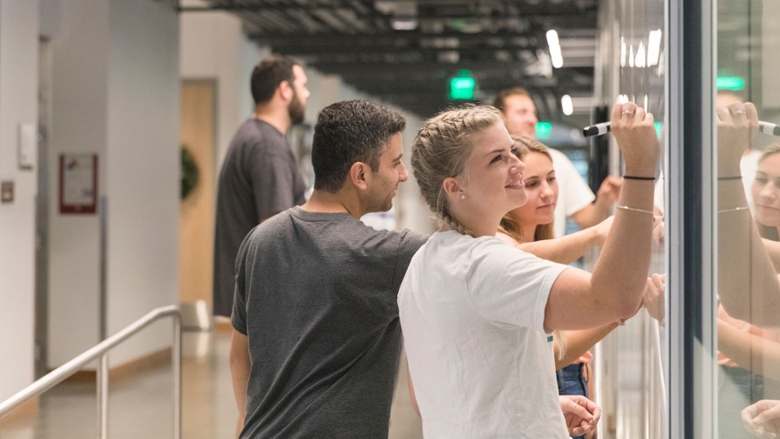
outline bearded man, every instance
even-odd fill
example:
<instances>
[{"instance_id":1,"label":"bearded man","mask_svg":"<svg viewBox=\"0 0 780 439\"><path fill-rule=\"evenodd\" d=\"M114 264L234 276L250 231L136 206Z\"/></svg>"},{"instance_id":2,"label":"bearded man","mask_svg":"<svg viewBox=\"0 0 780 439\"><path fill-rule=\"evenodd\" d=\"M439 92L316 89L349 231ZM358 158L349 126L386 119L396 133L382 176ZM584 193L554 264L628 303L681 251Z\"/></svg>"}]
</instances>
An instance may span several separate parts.
<instances>
[{"instance_id":1,"label":"bearded man","mask_svg":"<svg viewBox=\"0 0 780 439\"><path fill-rule=\"evenodd\" d=\"M255 66L251 79L251 90L256 106L253 116L242 124L232 140L224 160L219 179L215 234L213 308L215 316L229 317L232 311L235 282L235 262L239 247L248 232L262 222L278 213L305 202L304 194L306 186L285 137L290 126L303 122L305 105L310 93L306 86L307 78L302 67L291 58L273 54Z\"/></svg>"}]
</instances>

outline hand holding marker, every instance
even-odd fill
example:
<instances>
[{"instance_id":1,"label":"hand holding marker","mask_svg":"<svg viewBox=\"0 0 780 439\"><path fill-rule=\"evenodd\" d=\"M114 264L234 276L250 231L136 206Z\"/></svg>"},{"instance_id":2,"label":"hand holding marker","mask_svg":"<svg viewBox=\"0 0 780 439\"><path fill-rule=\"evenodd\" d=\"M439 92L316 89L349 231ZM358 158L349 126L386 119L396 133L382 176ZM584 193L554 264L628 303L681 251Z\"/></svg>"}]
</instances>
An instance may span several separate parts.
<instances>
[{"instance_id":1,"label":"hand holding marker","mask_svg":"<svg viewBox=\"0 0 780 439\"><path fill-rule=\"evenodd\" d=\"M607 133L611 131L611 126L610 122L605 122L586 127L583 130L583 136L588 137L599 136ZM759 128L759 132L769 135L780 136L780 126L775 124L761 121L758 122Z\"/></svg>"}]
</instances>

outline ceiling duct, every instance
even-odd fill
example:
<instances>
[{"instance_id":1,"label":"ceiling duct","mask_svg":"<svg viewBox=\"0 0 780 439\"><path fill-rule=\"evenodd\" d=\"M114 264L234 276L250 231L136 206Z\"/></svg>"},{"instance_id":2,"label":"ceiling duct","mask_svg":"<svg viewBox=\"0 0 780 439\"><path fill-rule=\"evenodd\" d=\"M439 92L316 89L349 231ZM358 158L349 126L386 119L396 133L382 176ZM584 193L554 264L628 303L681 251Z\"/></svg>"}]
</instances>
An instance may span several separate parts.
<instances>
[{"instance_id":1,"label":"ceiling duct","mask_svg":"<svg viewBox=\"0 0 780 439\"><path fill-rule=\"evenodd\" d=\"M580 109L576 97L592 95L596 47L598 0L338 0L207 0L204 7L180 7L183 12L218 10L234 13L242 19L251 38L277 52L304 59L308 65L328 74L337 74L361 91L393 103L425 118L452 104L447 99L448 81L461 69L470 70L480 86L476 98L489 100L501 88L523 86L534 91L546 116L555 117L555 109L563 94L571 95L575 114ZM552 28L558 31L560 51L564 61L562 68L553 69L545 33Z\"/></svg>"}]
</instances>

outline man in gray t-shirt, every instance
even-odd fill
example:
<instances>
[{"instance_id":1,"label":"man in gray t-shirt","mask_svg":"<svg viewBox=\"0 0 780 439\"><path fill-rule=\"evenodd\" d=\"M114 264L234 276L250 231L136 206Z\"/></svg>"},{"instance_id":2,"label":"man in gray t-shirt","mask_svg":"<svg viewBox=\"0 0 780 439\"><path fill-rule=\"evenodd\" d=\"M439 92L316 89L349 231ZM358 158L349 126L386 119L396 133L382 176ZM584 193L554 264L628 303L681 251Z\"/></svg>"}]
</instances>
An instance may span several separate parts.
<instances>
[{"instance_id":1,"label":"man in gray t-shirt","mask_svg":"<svg viewBox=\"0 0 780 439\"><path fill-rule=\"evenodd\" d=\"M242 422L241 438L387 438L391 402L401 345L396 295L411 258L426 238L412 232L377 231L358 221L364 213L389 210L398 185L408 177L401 159L403 150L400 134L406 124L399 114L362 100L333 104L320 113L314 135L312 158L315 174L315 190L307 203L279 214L254 229L242 243L236 263L236 291L232 319L231 368L234 390Z\"/></svg>"},{"instance_id":2,"label":"man in gray t-shirt","mask_svg":"<svg viewBox=\"0 0 780 439\"><path fill-rule=\"evenodd\" d=\"M309 92L306 86L307 79L303 70L294 60L283 56L274 55L267 58L255 67L251 81L252 94L256 103L255 116L243 123L232 140L222 166L219 178L215 233L213 303L214 315L227 316L231 314L235 279L234 275L235 261L240 244L251 229L270 217L293 206L304 203L305 184L284 137L290 126L303 121L304 109Z\"/></svg>"}]
</instances>

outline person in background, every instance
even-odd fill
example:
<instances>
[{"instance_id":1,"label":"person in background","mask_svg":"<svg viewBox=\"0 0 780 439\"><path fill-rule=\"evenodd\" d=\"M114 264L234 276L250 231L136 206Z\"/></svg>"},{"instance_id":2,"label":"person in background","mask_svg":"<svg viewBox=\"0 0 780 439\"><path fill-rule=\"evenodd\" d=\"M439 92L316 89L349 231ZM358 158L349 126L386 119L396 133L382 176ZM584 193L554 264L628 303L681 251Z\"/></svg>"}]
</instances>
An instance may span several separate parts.
<instances>
[{"instance_id":1,"label":"person in background","mask_svg":"<svg viewBox=\"0 0 780 439\"><path fill-rule=\"evenodd\" d=\"M561 152L551 148L550 153L552 157L560 190L558 203L555 210L554 236L559 237L565 234L566 217L571 217L582 229L595 226L608 217L611 209L617 200L622 184L621 180L609 175L600 185L598 192L595 196L569 159ZM518 87L501 90L497 94L492 105L501 111L505 126L511 135L520 135L535 138L536 134L537 117L535 105L527 90Z\"/></svg>"},{"instance_id":2,"label":"person in background","mask_svg":"<svg viewBox=\"0 0 780 439\"><path fill-rule=\"evenodd\" d=\"M314 130L312 160L315 177L313 194L304 205L289 209L258 225L243 241L236 263L236 292L232 318L231 369L234 392L240 416L241 438L387 438L392 399L401 348L401 333L396 300L397 292L411 258L427 238L412 232L378 231L359 221L365 213L390 210L399 185L407 180L401 135L406 123L399 114L381 106L358 100L335 103L321 110Z\"/></svg>"},{"instance_id":3,"label":"person in background","mask_svg":"<svg viewBox=\"0 0 780 439\"><path fill-rule=\"evenodd\" d=\"M625 157L627 178L620 195L620 205L594 273L544 260L505 244L495 237L502 217L527 202L523 179L524 165L512 152L513 143L497 109L489 106L467 107L443 112L424 123L415 140L411 160L416 180L427 203L440 222L440 228L413 257L399 291L398 302L412 385L423 421L424 434L427 439L502 437L535 438L563 438L593 430L601 411L585 397L577 400L586 413L561 413L555 377L551 333L556 330L576 330L603 326L632 316L641 305L651 253L653 183L659 150L651 116L631 102L613 107L612 130Z\"/></svg>"},{"instance_id":4,"label":"person in background","mask_svg":"<svg viewBox=\"0 0 780 439\"><path fill-rule=\"evenodd\" d=\"M286 142L285 136L290 126L303 122L305 106L310 93L306 86L307 78L303 68L290 58L278 55L273 55L260 62L254 69L251 79L251 90L256 106L253 116L242 124L232 140L225 157L219 177L216 213L214 257L213 308L214 315L227 317L231 315L235 283L235 262L240 244L251 229L272 216L291 207L305 202L304 194L306 187L291 151Z\"/></svg>"}]
</instances>

